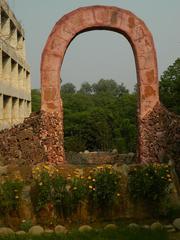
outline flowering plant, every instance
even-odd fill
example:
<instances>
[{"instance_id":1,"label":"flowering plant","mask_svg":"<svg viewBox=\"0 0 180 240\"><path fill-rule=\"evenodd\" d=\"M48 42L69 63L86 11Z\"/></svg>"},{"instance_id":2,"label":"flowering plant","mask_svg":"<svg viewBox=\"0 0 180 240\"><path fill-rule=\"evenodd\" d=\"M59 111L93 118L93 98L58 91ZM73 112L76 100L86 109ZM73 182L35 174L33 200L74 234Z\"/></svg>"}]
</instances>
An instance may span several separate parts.
<instances>
[{"instance_id":1,"label":"flowering plant","mask_svg":"<svg viewBox=\"0 0 180 240\"><path fill-rule=\"evenodd\" d=\"M22 190L23 186L24 185L22 181L16 180L8 180L6 181L0 185L0 211L3 215L5 213L9 213L12 211L17 211L20 203Z\"/></svg>"},{"instance_id":2,"label":"flowering plant","mask_svg":"<svg viewBox=\"0 0 180 240\"><path fill-rule=\"evenodd\" d=\"M33 170L34 184L32 190L31 199L35 208L37 212L47 204L52 204L60 215L65 217L69 216L74 212L75 212L83 200L88 201L90 205L103 209L111 205L120 195L118 191L119 187L119 174L113 170L112 165L99 166L96 168L91 170L90 172L84 173L79 169L74 170L74 172L67 174L62 173L46 165L37 167Z\"/></svg>"},{"instance_id":3,"label":"flowering plant","mask_svg":"<svg viewBox=\"0 0 180 240\"><path fill-rule=\"evenodd\" d=\"M27 219L23 219L21 222L20 227L21 230L26 232L30 231L29 230L33 225L31 220L29 219L25 220Z\"/></svg>"},{"instance_id":4,"label":"flowering plant","mask_svg":"<svg viewBox=\"0 0 180 240\"><path fill-rule=\"evenodd\" d=\"M89 177L89 195L90 199L96 207L101 209L102 210L106 209L112 205L116 199L116 197L119 197L120 195L118 191L119 189L119 177L116 171L113 170L111 165L103 167L97 167L97 170L92 173Z\"/></svg>"},{"instance_id":5,"label":"flowering plant","mask_svg":"<svg viewBox=\"0 0 180 240\"><path fill-rule=\"evenodd\" d=\"M35 211L37 212L42 209L45 205L51 201L51 179L48 172L43 170L43 171L39 173L37 178L35 180L31 187L31 200L33 204Z\"/></svg>"},{"instance_id":6,"label":"flowering plant","mask_svg":"<svg viewBox=\"0 0 180 240\"><path fill-rule=\"evenodd\" d=\"M162 200L167 194L169 190L169 186L172 181L170 170L169 166L164 164L159 164L155 163L157 164L152 164L141 167L136 167L130 171L129 176L129 180L128 184L130 196L131 196L133 200L141 200L147 203L151 202L158 202Z\"/></svg>"},{"instance_id":7,"label":"flowering plant","mask_svg":"<svg viewBox=\"0 0 180 240\"><path fill-rule=\"evenodd\" d=\"M55 208L60 215L66 217L72 214L72 212L76 210L81 200L85 198L86 194L86 180L83 178L75 176L74 177L68 174L68 176L66 177L56 172L52 172L54 173L48 171L43 168L41 173L38 169L38 174L35 175L34 183L32 187L31 195L31 199L33 203L34 207L37 212L44 208L46 204L51 203Z\"/></svg>"}]
</instances>

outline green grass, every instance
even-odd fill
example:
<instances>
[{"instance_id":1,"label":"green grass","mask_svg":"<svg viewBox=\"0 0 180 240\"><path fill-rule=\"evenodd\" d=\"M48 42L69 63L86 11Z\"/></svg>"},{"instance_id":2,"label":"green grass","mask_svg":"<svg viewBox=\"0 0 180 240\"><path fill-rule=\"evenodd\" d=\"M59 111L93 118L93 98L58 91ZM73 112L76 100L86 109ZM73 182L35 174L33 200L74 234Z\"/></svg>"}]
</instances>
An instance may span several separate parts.
<instances>
[{"instance_id":1,"label":"green grass","mask_svg":"<svg viewBox=\"0 0 180 240\"><path fill-rule=\"evenodd\" d=\"M81 233L76 230L75 230L71 232L66 235L62 235L48 234L40 236L32 236L28 235L20 236L14 236L16 235L4 237L0 237L0 240L169 240L167 233L163 231L155 231L145 230L143 229L134 231L130 231L126 229L118 229L116 230L94 230L90 232L87 232Z\"/></svg>"}]
</instances>

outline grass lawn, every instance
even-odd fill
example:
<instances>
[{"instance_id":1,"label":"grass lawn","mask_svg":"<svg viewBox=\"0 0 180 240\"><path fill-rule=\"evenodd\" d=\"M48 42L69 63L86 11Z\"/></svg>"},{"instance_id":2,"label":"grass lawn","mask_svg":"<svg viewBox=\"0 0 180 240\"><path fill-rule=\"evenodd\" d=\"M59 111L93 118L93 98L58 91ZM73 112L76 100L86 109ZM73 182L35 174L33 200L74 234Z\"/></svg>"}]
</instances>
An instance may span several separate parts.
<instances>
[{"instance_id":1,"label":"grass lawn","mask_svg":"<svg viewBox=\"0 0 180 240\"><path fill-rule=\"evenodd\" d=\"M88 232L81 233L75 230L65 235L45 234L47 235L37 236L31 236L27 234L27 235L20 236L12 235L13 236L0 237L0 240L169 240L168 235L165 231L157 231L143 230L145 229L131 231L126 229L118 229L116 230L95 230Z\"/></svg>"}]
</instances>

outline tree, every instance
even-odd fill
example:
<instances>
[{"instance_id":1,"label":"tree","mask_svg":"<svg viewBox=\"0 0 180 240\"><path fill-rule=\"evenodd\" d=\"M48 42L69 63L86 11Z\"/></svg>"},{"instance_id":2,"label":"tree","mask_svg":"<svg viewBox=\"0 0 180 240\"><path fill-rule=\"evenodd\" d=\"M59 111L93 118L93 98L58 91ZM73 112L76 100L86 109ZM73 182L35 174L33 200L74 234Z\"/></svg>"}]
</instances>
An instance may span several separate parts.
<instances>
[{"instance_id":1,"label":"tree","mask_svg":"<svg viewBox=\"0 0 180 240\"><path fill-rule=\"evenodd\" d=\"M66 151L75 151L77 152L86 150L95 151L99 150L102 151L107 151L116 148L121 153L131 152L136 150L137 129L136 118L137 106L136 93L129 93L123 84L118 84L113 80L102 80L95 84L97 90L91 93L90 92L92 85L88 83L82 84L80 91L76 92L74 90L73 84L65 84L64 90L62 91L62 95L64 115L64 142ZM40 91L35 89L32 92L33 111L38 111L40 108Z\"/></svg>"},{"instance_id":2,"label":"tree","mask_svg":"<svg viewBox=\"0 0 180 240\"><path fill-rule=\"evenodd\" d=\"M123 83L119 85L113 80L111 79L104 80L106 79L100 79L98 83L94 83L92 86L93 90L95 94L100 94L102 93L114 96L119 96L125 93L128 93L128 91L124 85Z\"/></svg>"},{"instance_id":3,"label":"tree","mask_svg":"<svg viewBox=\"0 0 180 240\"><path fill-rule=\"evenodd\" d=\"M92 87L88 82L84 82L81 86L80 91L79 89L79 93L86 94L92 94Z\"/></svg>"},{"instance_id":4,"label":"tree","mask_svg":"<svg viewBox=\"0 0 180 240\"><path fill-rule=\"evenodd\" d=\"M41 99L40 90L38 89L32 89L31 91L32 105L32 112L38 112L40 109Z\"/></svg>"},{"instance_id":5,"label":"tree","mask_svg":"<svg viewBox=\"0 0 180 240\"><path fill-rule=\"evenodd\" d=\"M169 110L174 112L178 114L180 114L180 58L179 58L172 64L174 65L170 65L166 71L162 74L160 82L160 98L162 102Z\"/></svg>"},{"instance_id":6,"label":"tree","mask_svg":"<svg viewBox=\"0 0 180 240\"><path fill-rule=\"evenodd\" d=\"M74 84L70 83L67 83L61 86L61 93L66 94L74 94L76 91L76 86L75 88Z\"/></svg>"}]
</instances>

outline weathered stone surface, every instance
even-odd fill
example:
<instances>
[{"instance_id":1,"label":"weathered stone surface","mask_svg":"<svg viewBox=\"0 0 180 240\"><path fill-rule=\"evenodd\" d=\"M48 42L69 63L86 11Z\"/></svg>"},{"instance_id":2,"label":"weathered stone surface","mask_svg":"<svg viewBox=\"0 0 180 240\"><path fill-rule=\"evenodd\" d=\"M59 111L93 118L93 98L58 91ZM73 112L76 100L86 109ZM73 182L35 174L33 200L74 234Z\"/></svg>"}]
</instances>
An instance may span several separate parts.
<instances>
[{"instance_id":1,"label":"weathered stone surface","mask_svg":"<svg viewBox=\"0 0 180 240\"><path fill-rule=\"evenodd\" d=\"M46 234L51 234L55 232L51 229L45 229L44 232Z\"/></svg>"},{"instance_id":2,"label":"weathered stone surface","mask_svg":"<svg viewBox=\"0 0 180 240\"><path fill-rule=\"evenodd\" d=\"M85 232L93 230L92 229L92 227L88 225L83 225L79 227L79 231L81 232Z\"/></svg>"},{"instance_id":3,"label":"weathered stone surface","mask_svg":"<svg viewBox=\"0 0 180 240\"><path fill-rule=\"evenodd\" d=\"M25 235L27 233L24 231L18 231L17 230L16 235Z\"/></svg>"},{"instance_id":4,"label":"weathered stone surface","mask_svg":"<svg viewBox=\"0 0 180 240\"><path fill-rule=\"evenodd\" d=\"M29 233L33 235L40 235L44 233L44 231L43 227L37 225L35 226L34 226L29 229Z\"/></svg>"},{"instance_id":5,"label":"weathered stone surface","mask_svg":"<svg viewBox=\"0 0 180 240\"><path fill-rule=\"evenodd\" d=\"M26 178L31 178L31 171L29 171L29 167L33 164L35 164L47 161L54 163L61 163L64 161L63 150L63 131L62 122L58 114L54 113L51 114L47 113L41 112L39 113L34 113L21 124L17 125L13 128L4 130L0 132L0 157L3 165L8 164L8 170L5 165L0 167L0 176L5 173L16 174L13 170L14 166L18 165L19 167L20 175Z\"/></svg>"},{"instance_id":6,"label":"weathered stone surface","mask_svg":"<svg viewBox=\"0 0 180 240\"><path fill-rule=\"evenodd\" d=\"M44 153L43 148L40 143L39 138L40 125L41 119L41 115L37 114L32 114L31 117L25 120L24 123L18 125L8 130L4 130L0 132L0 151L1 159L2 157L4 163L11 165L13 164L17 164L20 166L24 167L24 164L31 164L34 162L43 161ZM21 172L24 173L24 170Z\"/></svg>"},{"instance_id":7,"label":"weathered stone surface","mask_svg":"<svg viewBox=\"0 0 180 240\"><path fill-rule=\"evenodd\" d=\"M150 226L148 225L143 225L143 228L146 229L150 229Z\"/></svg>"},{"instance_id":8,"label":"weathered stone surface","mask_svg":"<svg viewBox=\"0 0 180 240\"><path fill-rule=\"evenodd\" d=\"M151 226L151 230L162 230L163 229L163 225L159 222L154 222Z\"/></svg>"},{"instance_id":9,"label":"weathered stone surface","mask_svg":"<svg viewBox=\"0 0 180 240\"><path fill-rule=\"evenodd\" d=\"M1 227L0 230L0 235L10 235L14 234L14 231L10 228L5 227Z\"/></svg>"},{"instance_id":10,"label":"weathered stone surface","mask_svg":"<svg viewBox=\"0 0 180 240\"><path fill-rule=\"evenodd\" d=\"M117 149L113 149L112 152L113 154L117 154L118 153Z\"/></svg>"},{"instance_id":11,"label":"weathered stone surface","mask_svg":"<svg viewBox=\"0 0 180 240\"><path fill-rule=\"evenodd\" d=\"M48 87L48 82L50 83L52 78L51 75L46 76L44 72L48 69L52 71L60 71L64 55L69 44L73 38L79 33L89 28L97 29L101 28L123 33L132 41L138 68L137 71L140 80L142 84L139 84L141 93L140 97L142 96L140 103L140 113L141 117L151 110L156 103L159 102L157 88L156 86L158 82L157 65L156 55L152 37L148 29L143 22L132 13L128 11L116 7L102 6L92 6L78 9L68 14L58 21L48 39L42 55L41 68L43 75L41 75L42 89L42 109L50 112L55 111L59 112L61 106L60 99L54 107L54 109L50 108L50 103L54 103L54 95L48 94L48 99L46 94ZM139 70L143 69L148 80L146 84L145 93L142 87L144 77ZM59 76L57 76L55 85L53 87L59 92L60 88L59 81ZM61 41L65 35L64 43ZM142 40L142 44L138 43ZM65 30L66 34L63 34Z\"/></svg>"},{"instance_id":12,"label":"weathered stone surface","mask_svg":"<svg viewBox=\"0 0 180 240\"><path fill-rule=\"evenodd\" d=\"M131 164L137 162L136 156L134 153L122 154L115 153L109 152L85 152L83 153L70 152L66 153L66 158L67 162L72 164L79 165L85 165L104 164L116 164L114 163L121 164Z\"/></svg>"},{"instance_id":13,"label":"weathered stone surface","mask_svg":"<svg viewBox=\"0 0 180 240\"><path fill-rule=\"evenodd\" d=\"M175 162L176 168L180 170L180 166L179 162L180 158L180 117L170 112L164 107L160 104L157 104L151 113L141 120L141 124L142 128L140 129L141 133L141 139L143 150L140 154L142 163L151 162L166 162L173 159Z\"/></svg>"},{"instance_id":14,"label":"weathered stone surface","mask_svg":"<svg viewBox=\"0 0 180 240\"><path fill-rule=\"evenodd\" d=\"M117 227L117 225L115 224L108 224L103 228L106 229L116 229Z\"/></svg>"},{"instance_id":15,"label":"weathered stone surface","mask_svg":"<svg viewBox=\"0 0 180 240\"><path fill-rule=\"evenodd\" d=\"M69 231L66 229L67 228L61 225L57 225L55 228L55 233L58 234L65 234Z\"/></svg>"},{"instance_id":16,"label":"weathered stone surface","mask_svg":"<svg viewBox=\"0 0 180 240\"><path fill-rule=\"evenodd\" d=\"M170 229L174 229L174 226L171 224L167 224L169 225L164 225L164 229L169 230Z\"/></svg>"},{"instance_id":17,"label":"weathered stone surface","mask_svg":"<svg viewBox=\"0 0 180 240\"><path fill-rule=\"evenodd\" d=\"M180 218L177 218L173 221L173 225L176 229L180 230Z\"/></svg>"},{"instance_id":18,"label":"weathered stone surface","mask_svg":"<svg viewBox=\"0 0 180 240\"><path fill-rule=\"evenodd\" d=\"M63 124L62 114L53 112L51 113L47 113L43 112L41 126L39 134L40 134L39 137L44 148L46 157L47 158L46 160L54 164L65 163L64 153Z\"/></svg>"},{"instance_id":19,"label":"weathered stone surface","mask_svg":"<svg viewBox=\"0 0 180 240\"><path fill-rule=\"evenodd\" d=\"M176 229L174 228L170 228L172 229L167 229L168 234L169 233L173 233L176 232Z\"/></svg>"},{"instance_id":20,"label":"weathered stone surface","mask_svg":"<svg viewBox=\"0 0 180 240\"><path fill-rule=\"evenodd\" d=\"M8 166L0 166L0 176L7 175L8 170Z\"/></svg>"},{"instance_id":21,"label":"weathered stone surface","mask_svg":"<svg viewBox=\"0 0 180 240\"><path fill-rule=\"evenodd\" d=\"M130 223L128 226L129 229L131 230L135 230L141 227L137 224L135 223Z\"/></svg>"},{"instance_id":22,"label":"weathered stone surface","mask_svg":"<svg viewBox=\"0 0 180 240\"><path fill-rule=\"evenodd\" d=\"M86 150L85 149L84 154L89 154L89 152L90 151Z\"/></svg>"}]
</instances>

